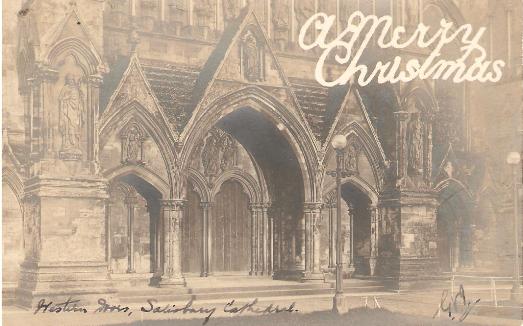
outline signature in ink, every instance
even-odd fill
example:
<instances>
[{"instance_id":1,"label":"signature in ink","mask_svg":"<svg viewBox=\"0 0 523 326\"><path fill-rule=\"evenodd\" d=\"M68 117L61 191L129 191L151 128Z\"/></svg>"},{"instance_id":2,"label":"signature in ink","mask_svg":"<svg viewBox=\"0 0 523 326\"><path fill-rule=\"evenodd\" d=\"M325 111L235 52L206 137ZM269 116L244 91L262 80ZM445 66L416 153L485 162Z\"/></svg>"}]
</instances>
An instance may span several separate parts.
<instances>
[{"instance_id":1,"label":"signature in ink","mask_svg":"<svg viewBox=\"0 0 523 326\"><path fill-rule=\"evenodd\" d=\"M479 297L476 301L466 301L465 291L463 285L460 285L459 291L453 297L449 295L449 290L443 290L440 303L436 312L433 316L434 319L438 316L441 311L448 313L448 317L452 320L455 320L457 316L460 318L456 319L461 322L465 320L472 310L473 308L480 301ZM461 314L459 316L460 310Z\"/></svg>"}]
</instances>

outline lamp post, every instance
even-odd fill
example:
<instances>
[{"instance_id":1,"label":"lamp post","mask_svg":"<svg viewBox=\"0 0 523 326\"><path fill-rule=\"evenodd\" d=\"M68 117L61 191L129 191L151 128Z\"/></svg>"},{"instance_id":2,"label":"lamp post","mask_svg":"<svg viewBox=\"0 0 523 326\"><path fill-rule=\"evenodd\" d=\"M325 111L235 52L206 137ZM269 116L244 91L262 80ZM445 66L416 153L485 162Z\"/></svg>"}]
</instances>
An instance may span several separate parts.
<instances>
[{"instance_id":1,"label":"lamp post","mask_svg":"<svg viewBox=\"0 0 523 326\"><path fill-rule=\"evenodd\" d=\"M329 173L331 175L335 174L336 180L336 291L333 300L333 312L338 313L338 314L347 312L347 306L344 298L342 284L342 256L341 213L341 178L345 176L344 166L343 168L344 151L347 144L346 136L342 135L337 135L333 137L331 144L336 152L336 170Z\"/></svg>"},{"instance_id":2,"label":"lamp post","mask_svg":"<svg viewBox=\"0 0 523 326\"><path fill-rule=\"evenodd\" d=\"M520 263L519 254L520 256L520 231L521 227L519 223L520 222L519 211L518 177L518 172L517 170L521 161L521 158L519 152L510 152L507 156L506 162L512 167L513 181L514 210L514 218L515 240L515 252L514 273L513 286L511 292L511 298L516 301L521 295Z\"/></svg>"}]
</instances>

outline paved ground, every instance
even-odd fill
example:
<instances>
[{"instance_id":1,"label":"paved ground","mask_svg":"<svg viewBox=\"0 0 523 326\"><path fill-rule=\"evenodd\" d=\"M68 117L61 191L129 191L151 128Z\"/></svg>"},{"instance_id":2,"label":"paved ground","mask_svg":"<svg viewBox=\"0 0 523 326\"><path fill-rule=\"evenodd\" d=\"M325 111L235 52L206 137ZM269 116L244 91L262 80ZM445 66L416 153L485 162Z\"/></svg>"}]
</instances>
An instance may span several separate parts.
<instances>
[{"instance_id":1,"label":"paved ground","mask_svg":"<svg viewBox=\"0 0 523 326\"><path fill-rule=\"evenodd\" d=\"M86 307L87 313L78 312L37 314L14 307L4 307L3 324L9 326L28 325L72 325L76 326L95 325L130 325L134 326L145 325L203 325L206 316L211 315L207 325L312 325L337 325L450 325L461 324L458 320L460 314L454 314L456 320L450 320L445 312L433 320L433 315L437 312L442 293L437 292L431 293L424 292L400 294L381 294L377 299L381 307L386 310L375 309L372 294L347 295L347 301L352 310L345 316L339 317L329 312L332 305L332 297L327 295L308 296L298 299L294 297L263 298L251 307L263 310L272 304L272 313L266 314L247 312L225 313L224 308L230 300L211 300L203 302L194 301L191 307L196 312L182 311L164 313L140 312L142 305L147 312L151 307L147 302L130 307L127 311L102 313L94 312L97 307ZM512 309L510 313L495 313L478 316L473 314L481 309L481 306L476 306L464 322L468 324L493 326L498 325L509 325L522 326L521 309ZM246 304L252 303L252 299L241 299L228 306L225 310L239 309ZM174 304L181 309L186 306L187 302L174 302L157 304L153 302L154 307L164 308L166 304ZM281 308L287 308L295 301L292 312L273 313L277 304ZM370 309L364 309L366 295L370 295L367 300Z\"/></svg>"}]
</instances>

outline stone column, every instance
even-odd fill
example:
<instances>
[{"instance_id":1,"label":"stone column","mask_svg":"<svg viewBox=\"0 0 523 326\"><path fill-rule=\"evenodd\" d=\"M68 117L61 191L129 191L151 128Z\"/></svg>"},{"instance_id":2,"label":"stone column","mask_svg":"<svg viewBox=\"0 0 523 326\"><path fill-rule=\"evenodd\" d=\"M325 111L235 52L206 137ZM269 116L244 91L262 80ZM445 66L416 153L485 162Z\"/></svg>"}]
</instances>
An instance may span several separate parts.
<instances>
[{"instance_id":1,"label":"stone column","mask_svg":"<svg viewBox=\"0 0 523 326\"><path fill-rule=\"evenodd\" d=\"M103 80L101 75L93 75L89 76L88 93L88 106L93 109L87 115L87 125L88 132L87 143L88 141L87 150L87 159L93 163L96 171L99 169L98 154L99 147L98 146L99 142L98 138L98 134L96 126L99 118L99 107L100 99L99 101L100 87Z\"/></svg>"},{"instance_id":2,"label":"stone column","mask_svg":"<svg viewBox=\"0 0 523 326\"><path fill-rule=\"evenodd\" d=\"M258 235L257 237L258 231L258 204L250 204L249 208L251 215L251 259L250 270L249 275L254 276L252 275L257 275L258 267Z\"/></svg>"},{"instance_id":3,"label":"stone column","mask_svg":"<svg viewBox=\"0 0 523 326\"><path fill-rule=\"evenodd\" d=\"M209 217L211 213L212 203L208 202L201 202L200 205L203 211L202 220L202 261L201 272L200 277L206 277L210 274L209 263L209 254L210 250L209 243L210 245L209 236L210 236L209 229Z\"/></svg>"},{"instance_id":4,"label":"stone column","mask_svg":"<svg viewBox=\"0 0 523 326\"><path fill-rule=\"evenodd\" d=\"M274 268L274 214L271 210L268 214L268 250L267 259L268 263L267 268L267 273L269 276L272 275Z\"/></svg>"},{"instance_id":5,"label":"stone column","mask_svg":"<svg viewBox=\"0 0 523 326\"><path fill-rule=\"evenodd\" d=\"M305 267L303 280L308 281L319 280L323 280L323 275L320 271L320 253L319 249L320 245L320 240L319 225L321 218L321 203L305 203L304 208L305 230Z\"/></svg>"},{"instance_id":6,"label":"stone column","mask_svg":"<svg viewBox=\"0 0 523 326\"><path fill-rule=\"evenodd\" d=\"M160 283L161 286L180 285L186 285L181 270L181 261L182 257L181 252L181 224L183 216L183 211L185 200L180 199L161 200L163 214L164 238L164 259L162 279Z\"/></svg>"},{"instance_id":7,"label":"stone column","mask_svg":"<svg viewBox=\"0 0 523 326\"><path fill-rule=\"evenodd\" d=\"M160 0L160 18L162 22L165 22L166 18L166 1L168 0Z\"/></svg>"},{"instance_id":8,"label":"stone column","mask_svg":"<svg viewBox=\"0 0 523 326\"><path fill-rule=\"evenodd\" d=\"M305 203L304 208L304 222L305 226L304 235L304 243L301 247L305 249L304 261L305 259L304 270L306 275L312 273L312 262L313 258L312 243L312 213L311 215L312 205L309 203ZM303 251L302 254L303 256Z\"/></svg>"},{"instance_id":9,"label":"stone column","mask_svg":"<svg viewBox=\"0 0 523 326\"><path fill-rule=\"evenodd\" d=\"M267 258L268 250L267 248L268 244L268 209L269 205L264 203L265 204L260 205L259 214L260 218L259 241L259 275L266 275L268 268L267 269L268 256Z\"/></svg>"},{"instance_id":10,"label":"stone column","mask_svg":"<svg viewBox=\"0 0 523 326\"><path fill-rule=\"evenodd\" d=\"M300 271L304 271L304 272L308 271L307 264L308 259L307 255L310 251L306 249L307 241L306 237L308 232L306 232L308 225L306 217L304 213L303 216L297 221L297 225L296 232L294 232L294 237L293 241L294 245L294 254L293 252L295 270ZM299 243L300 255L297 255L298 245Z\"/></svg>"},{"instance_id":11,"label":"stone column","mask_svg":"<svg viewBox=\"0 0 523 326\"><path fill-rule=\"evenodd\" d=\"M281 257L282 253L282 241L281 232L283 225L281 212L278 208L277 212L275 209L275 215L273 219L275 224L273 229L273 233L274 243L276 248L274 252L273 273L282 269L282 261Z\"/></svg>"},{"instance_id":12,"label":"stone column","mask_svg":"<svg viewBox=\"0 0 523 326\"><path fill-rule=\"evenodd\" d=\"M406 162L407 154L407 143L406 145L407 137L407 120L409 117L409 113L405 111L394 112L396 120L396 151L397 169L398 181L400 181L406 177L407 177L407 160Z\"/></svg>"},{"instance_id":13,"label":"stone column","mask_svg":"<svg viewBox=\"0 0 523 326\"><path fill-rule=\"evenodd\" d=\"M346 251L348 258L346 273L351 278L354 273L355 269L354 262L354 218L353 213L354 215L354 209L352 204L348 202L348 219L347 223L346 242L345 242L347 247Z\"/></svg>"},{"instance_id":14,"label":"stone column","mask_svg":"<svg viewBox=\"0 0 523 326\"><path fill-rule=\"evenodd\" d=\"M111 230L111 208L112 202L110 198L106 199L106 253L106 259L108 266L108 273L112 273L112 267L111 263L112 257L112 251Z\"/></svg>"},{"instance_id":15,"label":"stone column","mask_svg":"<svg viewBox=\"0 0 523 326\"><path fill-rule=\"evenodd\" d=\"M313 274L321 274L320 265L320 254L321 256L320 247L320 234L321 212L321 204L318 202L312 213L312 217L313 239L312 237L313 243L313 256L314 254L312 270Z\"/></svg>"},{"instance_id":16,"label":"stone column","mask_svg":"<svg viewBox=\"0 0 523 326\"><path fill-rule=\"evenodd\" d=\"M127 245L128 251L128 262L127 273L135 273L134 264L134 217L136 200L136 196L130 193L126 200L127 209L128 213L127 215L128 219L127 224L128 230L127 228L128 235L127 239L128 247Z\"/></svg>"},{"instance_id":17,"label":"stone column","mask_svg":"<svg viewBox=\"0 0 523 326\"><path fill-rule=\"evenodd\" d=\"M378 252L378 248L379 226L379 220L377 212L377 207L373 205L370 207L371 225L371 245L370 243L371 249L369 263L371 277L375 275L375 270L377 262Z\"/></svg>"},{"instance_id":18,"label":"stone column","mask_svg":"<svg viewBox=\"0 0 523 326\"><path fill-rule=\"evenodd\" d=\"M424 176L425 184L430 185L432 178L431 171L432 173L432 153L433 149L432 136L432 125L434 116L430 113L424 115L424 129L426 142L425 140L424 145L424 150L425 156L423 160Z\"/></svg>"},{"instance_id":19,"label":"stone column","mask_svg":"<svg viewBox=\"0 0 523 326\"><path fill-rule=\"evenodd\" d=\"M187 1L188 11L188 20L187 20L189 25L192 26L194 25L193 10L194 1L193 0L189 0Z\"/></svg>"},{"instance_id":20,"label":"stone column","mask_svg":"<svg viewBox=\"0 0 523 326\"><path fill-rule=\"evenodd\" d=\"M130 12L131 16L136 16L136 0L130 0L129 3L130 8Z\"/></svg>"},{"instance_id":21,"label":"stone column","mask_svg":"<svg viewBox=\"0 0 523 326\"><path fill-rule=\"evenodd\" d=\"M161 210L157 213L156 224L155 228L156 230L155 237L156 246L155 269L153 278L154 282L160 280L163 272L163 267L162 244L163 236L162 231L164 230L163 225L163 217L162 212ZM159 202L158 204L160 208L161 207Z\"/></svg>"}]
</instances>

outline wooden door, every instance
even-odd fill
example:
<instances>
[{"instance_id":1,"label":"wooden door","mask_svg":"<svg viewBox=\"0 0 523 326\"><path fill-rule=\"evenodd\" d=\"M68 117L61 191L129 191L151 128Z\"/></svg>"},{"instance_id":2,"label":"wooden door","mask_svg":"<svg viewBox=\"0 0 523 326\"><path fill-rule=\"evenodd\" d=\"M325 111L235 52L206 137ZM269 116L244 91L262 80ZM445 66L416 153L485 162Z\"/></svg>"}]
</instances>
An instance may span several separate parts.
<instances>
[{"instance_id":1,"label":"wooden door","mask_svg":"<svg viewBox=\"0 0 523 326\"><path fill-rule=\"evenodd\" d=\"M201 201L199 195L192 189L187 192L187 204L186 215L183 220L182 231L182 271L185 273L200 273L202 264L202 231L203 211L200 205Z\"/></svg>"},{"instance_id":2,"label":"wooden door","mask_svg":"<svg viewBox=\"0 0 523 326\"><path fill-rule=\"evenodd\" d=\"M222 186L215 199L215 205L210 223L211 229L211 271L216 272L245 271L249 271L250 261L250 235L251 215L248 208L249 202L249 198L243 191L242 185L235 181L227 181Z\"/></svg>"}]
</instances>

